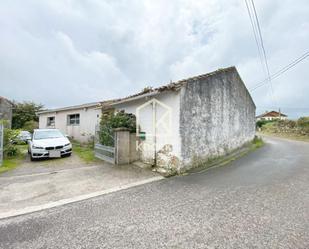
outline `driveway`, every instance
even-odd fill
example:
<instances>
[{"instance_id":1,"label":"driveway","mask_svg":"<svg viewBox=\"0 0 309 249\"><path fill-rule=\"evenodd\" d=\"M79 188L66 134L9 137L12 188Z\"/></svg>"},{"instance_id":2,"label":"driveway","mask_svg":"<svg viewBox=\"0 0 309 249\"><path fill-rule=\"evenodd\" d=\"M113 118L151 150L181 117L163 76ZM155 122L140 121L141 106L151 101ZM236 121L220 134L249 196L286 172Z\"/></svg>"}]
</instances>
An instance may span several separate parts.
<instances>
[{"instance_id":1,"label":"driveway","mask_svg":"<svg viewBox=\"0 0 309 249\"><path fill-rule=\"evenodd\" d=\"M144 185L43 211L8 219L0 220L0 248L10 249L35 248L219 248L309 248L309 143L272 138L267 138L266 146L244 157L225 166L186 176L174 177Z\"/></svg>"},{"instance_id":2,"label":"driveway","mask_svg":"<svg viewBox=\"0 0 309 249\"><path fill-rule=\"evenodd\" d=\"M90 164L85 163L77 156L73 154L72 156L60 159L47 160L32 162L27 158L20 167L0 175L0 218L33 211L83 199L146 182L162 178L150 171L136 167L132 165L116 166L100 161Z\"/></svg>"}]
</instances>

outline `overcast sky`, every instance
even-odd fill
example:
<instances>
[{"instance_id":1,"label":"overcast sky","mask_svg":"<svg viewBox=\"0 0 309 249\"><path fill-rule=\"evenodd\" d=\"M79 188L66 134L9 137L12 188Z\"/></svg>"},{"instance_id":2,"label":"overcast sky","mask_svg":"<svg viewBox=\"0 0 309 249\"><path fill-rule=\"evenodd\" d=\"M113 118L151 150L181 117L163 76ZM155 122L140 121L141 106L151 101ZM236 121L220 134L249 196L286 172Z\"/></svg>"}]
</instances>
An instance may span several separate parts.
<instances>
[{"instance_id":1,"label":"overcast sky","mask_svg":"<svg viewBox=\"0 0 309 249\"><path fill-rule=\"evenodd\" d=\"M0 95L19 101L33 101L42 103L48 108L85 103L125 96L141 90L146 86L158 86L173 81L229 66L235 65L249 89L266 77L260 62L244 0L155 0L35 0L0 0ZM309 0L255 0L271 74L309 50ZM273 81L274 97L271 97L269 84L251 93L257 106L257 113L279 107L293 118L299 115L309 115L309 58Z\"/></svg>"}]
</instances>

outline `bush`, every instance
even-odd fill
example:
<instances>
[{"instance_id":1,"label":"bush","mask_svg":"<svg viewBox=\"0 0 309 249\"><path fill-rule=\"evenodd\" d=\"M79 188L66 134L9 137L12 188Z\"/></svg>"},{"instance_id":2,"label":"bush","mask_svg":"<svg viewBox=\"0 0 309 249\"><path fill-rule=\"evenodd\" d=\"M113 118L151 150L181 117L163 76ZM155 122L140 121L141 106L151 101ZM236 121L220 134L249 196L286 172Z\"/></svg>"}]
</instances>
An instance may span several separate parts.
<instances>
[{"instance_id":1,"label":"bush","mask_svg":"<svg viewBox=\"0 0 309 249\"><path fill-rule=\"evenodd\" d=\"M114 143L113 130L117 128L128 128L130 132L135 132L136 130L136 118L134 114L124 113L126 112L122 111L115 114L113 113L102 115L102 118L100 124L99 140L101 144L108 146L114 146Z\"/></svg>"},{"instance_id":2,"label":"bush","mask_svg":"<svg viewBox=\"0 0 309 249\"><path fill-rule=\"evenodd\" d=\"M19 150L18 147L14 144L14 141L18 140L18 136L20 132L20 130L16 130L5 128L4 131L3 149L4 153L4 157L11 157L16 156L19 154Z\"/></svg>"},{"instance_id":3,"label":"bush","mask_svg":"<svg viewBox=\"0 0 309 249\"><path fill-rule=\"evenodd\" d=\"M33 133L33 130L38 128L39 126L38 122L37 122L33 120L25 122L24 127L23 125L23 130L28 131L31 133Z\"/></svg>"},{"instance_id":4,"label":"bush","mask_svg":"<svg viewBox=\"0 0 309 249\"><path fill-rule=\"evenodd\" d=\"M308 136L309 134L309 117L302 117L297 120L298 121L290 120L279 120L275 122L263 124L262 127L262 131L265 131L271 133L285 133Z\"/></svg>"},{"instance_id":5,"label":"bush","mask_svg":"<svg viewBox=\"0 0 309 249\"><path fill-rule=\"evenodd\" d=\"M265 125L269 123L272 123L277 121L269 120L260 120L256 122L256 126L257 128L261 128Z\"/></svg>"}]
</instances>

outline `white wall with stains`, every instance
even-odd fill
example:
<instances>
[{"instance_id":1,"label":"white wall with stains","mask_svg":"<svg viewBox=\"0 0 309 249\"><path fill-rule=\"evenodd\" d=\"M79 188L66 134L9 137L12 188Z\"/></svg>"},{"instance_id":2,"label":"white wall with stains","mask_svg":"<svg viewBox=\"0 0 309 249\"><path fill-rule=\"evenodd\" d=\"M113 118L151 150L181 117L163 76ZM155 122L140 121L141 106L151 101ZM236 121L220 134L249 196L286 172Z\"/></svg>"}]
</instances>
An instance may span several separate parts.
<instances>
[{"instance_id":1,"label":"white wall with stains","mask_svg":"<svg viewBox=\"0 0 309 249\"><path fill-rule=\"evenodd\" d=\"M95 133L95 129L96 125L100 122L101 113L101 109L94 107L87 107L89 108L84 108L53 112L47 113L43 113L39 115L39 128L55 128L59 129L63 133L68 135L81 142L88 142ZM69 125L67 121L70 114L80 114L80 125ZM55 117L55 126L51 127L47 125L47 118L53 116Z\"/></svg>"},{"instance_id":2,"label":"white wall with stains","mask_svg":"<svg viewBox=\"0 0 309 249\"><path fill-rule=\"evenodd\" d=\"M132 113L138 116L139 118L140 131L147 133L145 139L140 147L140 155L143 162L154 164L154 156L156 152L157 166L160 159L160 153L168 147L168 155L164 152L163 154L167 156L165 162L169 163L170 158L179 158L181 153L180 137L179 130L179 113L180 105L179 91L167 91L169 92L164 92L151 97L144 97L140 99L122 103L113 106L119 111L123 110L127 113ZM161 118L167 111L166 107L170 107L168 109L170 115L170 126L164 120L168 120L169 118L166 118L162 121ZM153 103L154 99L156 103L155 114L153 111ZM139 107L145 104L146 104L143 108L139 109ZM154 124L157 124L156 129L154 130ZM161 120L161 124L157 123ZM152 147L154 143L156 147ZM163 126L169 126L167 128Z\"/></svg>"}]
</instances>

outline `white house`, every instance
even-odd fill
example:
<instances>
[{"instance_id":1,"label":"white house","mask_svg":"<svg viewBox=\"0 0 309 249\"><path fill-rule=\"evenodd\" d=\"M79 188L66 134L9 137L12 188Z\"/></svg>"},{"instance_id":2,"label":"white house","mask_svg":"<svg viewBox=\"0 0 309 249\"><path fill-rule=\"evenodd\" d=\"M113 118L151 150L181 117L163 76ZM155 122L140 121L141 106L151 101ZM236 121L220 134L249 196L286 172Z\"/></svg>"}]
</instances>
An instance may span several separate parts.
<instances>
[{"instance_id":1,"label":"white house","mask_svg":"<svg viewBox=\"0 0 309 249\"><path fill-rule=\"evenodd\" d=\"M279 110L279 112L275 111L266 112L256 117L257 122L258 121L263 120L267 121L280 120L285 120L289 117L288 116L284 114Z\"/></svg>"},{"instance_id":2,"label":"white house","mask_svg":"<svg viewBox=\"0 0 309 249\"><path fill-rule=\"evenodd\" d=\"M248 91L240 77L235 67L230 67L176 82L154 89L148 89L143 92L115 101L104 108L113 108L117 111L123 111L136 115L138 143L138 147L141 161L157 167L179 172L194 165L214 157L223 155L240 147L254 138L255 132L255 105Z\"/></svg>"},{"instance_id":3,"label":"white house","mask_svg":"<svg viewBox=\"0 0 309 249\"><path fill-rule=\"evenodd\" d=\"M101 115L101 103L95 102L96 103L91 103L61 108L42 111L38 113L39 117L39 128L57 128L65 134L81 142L88 142L94 136L95 132L95 126L99 123Z\"/></svg>"}]
</instances>

